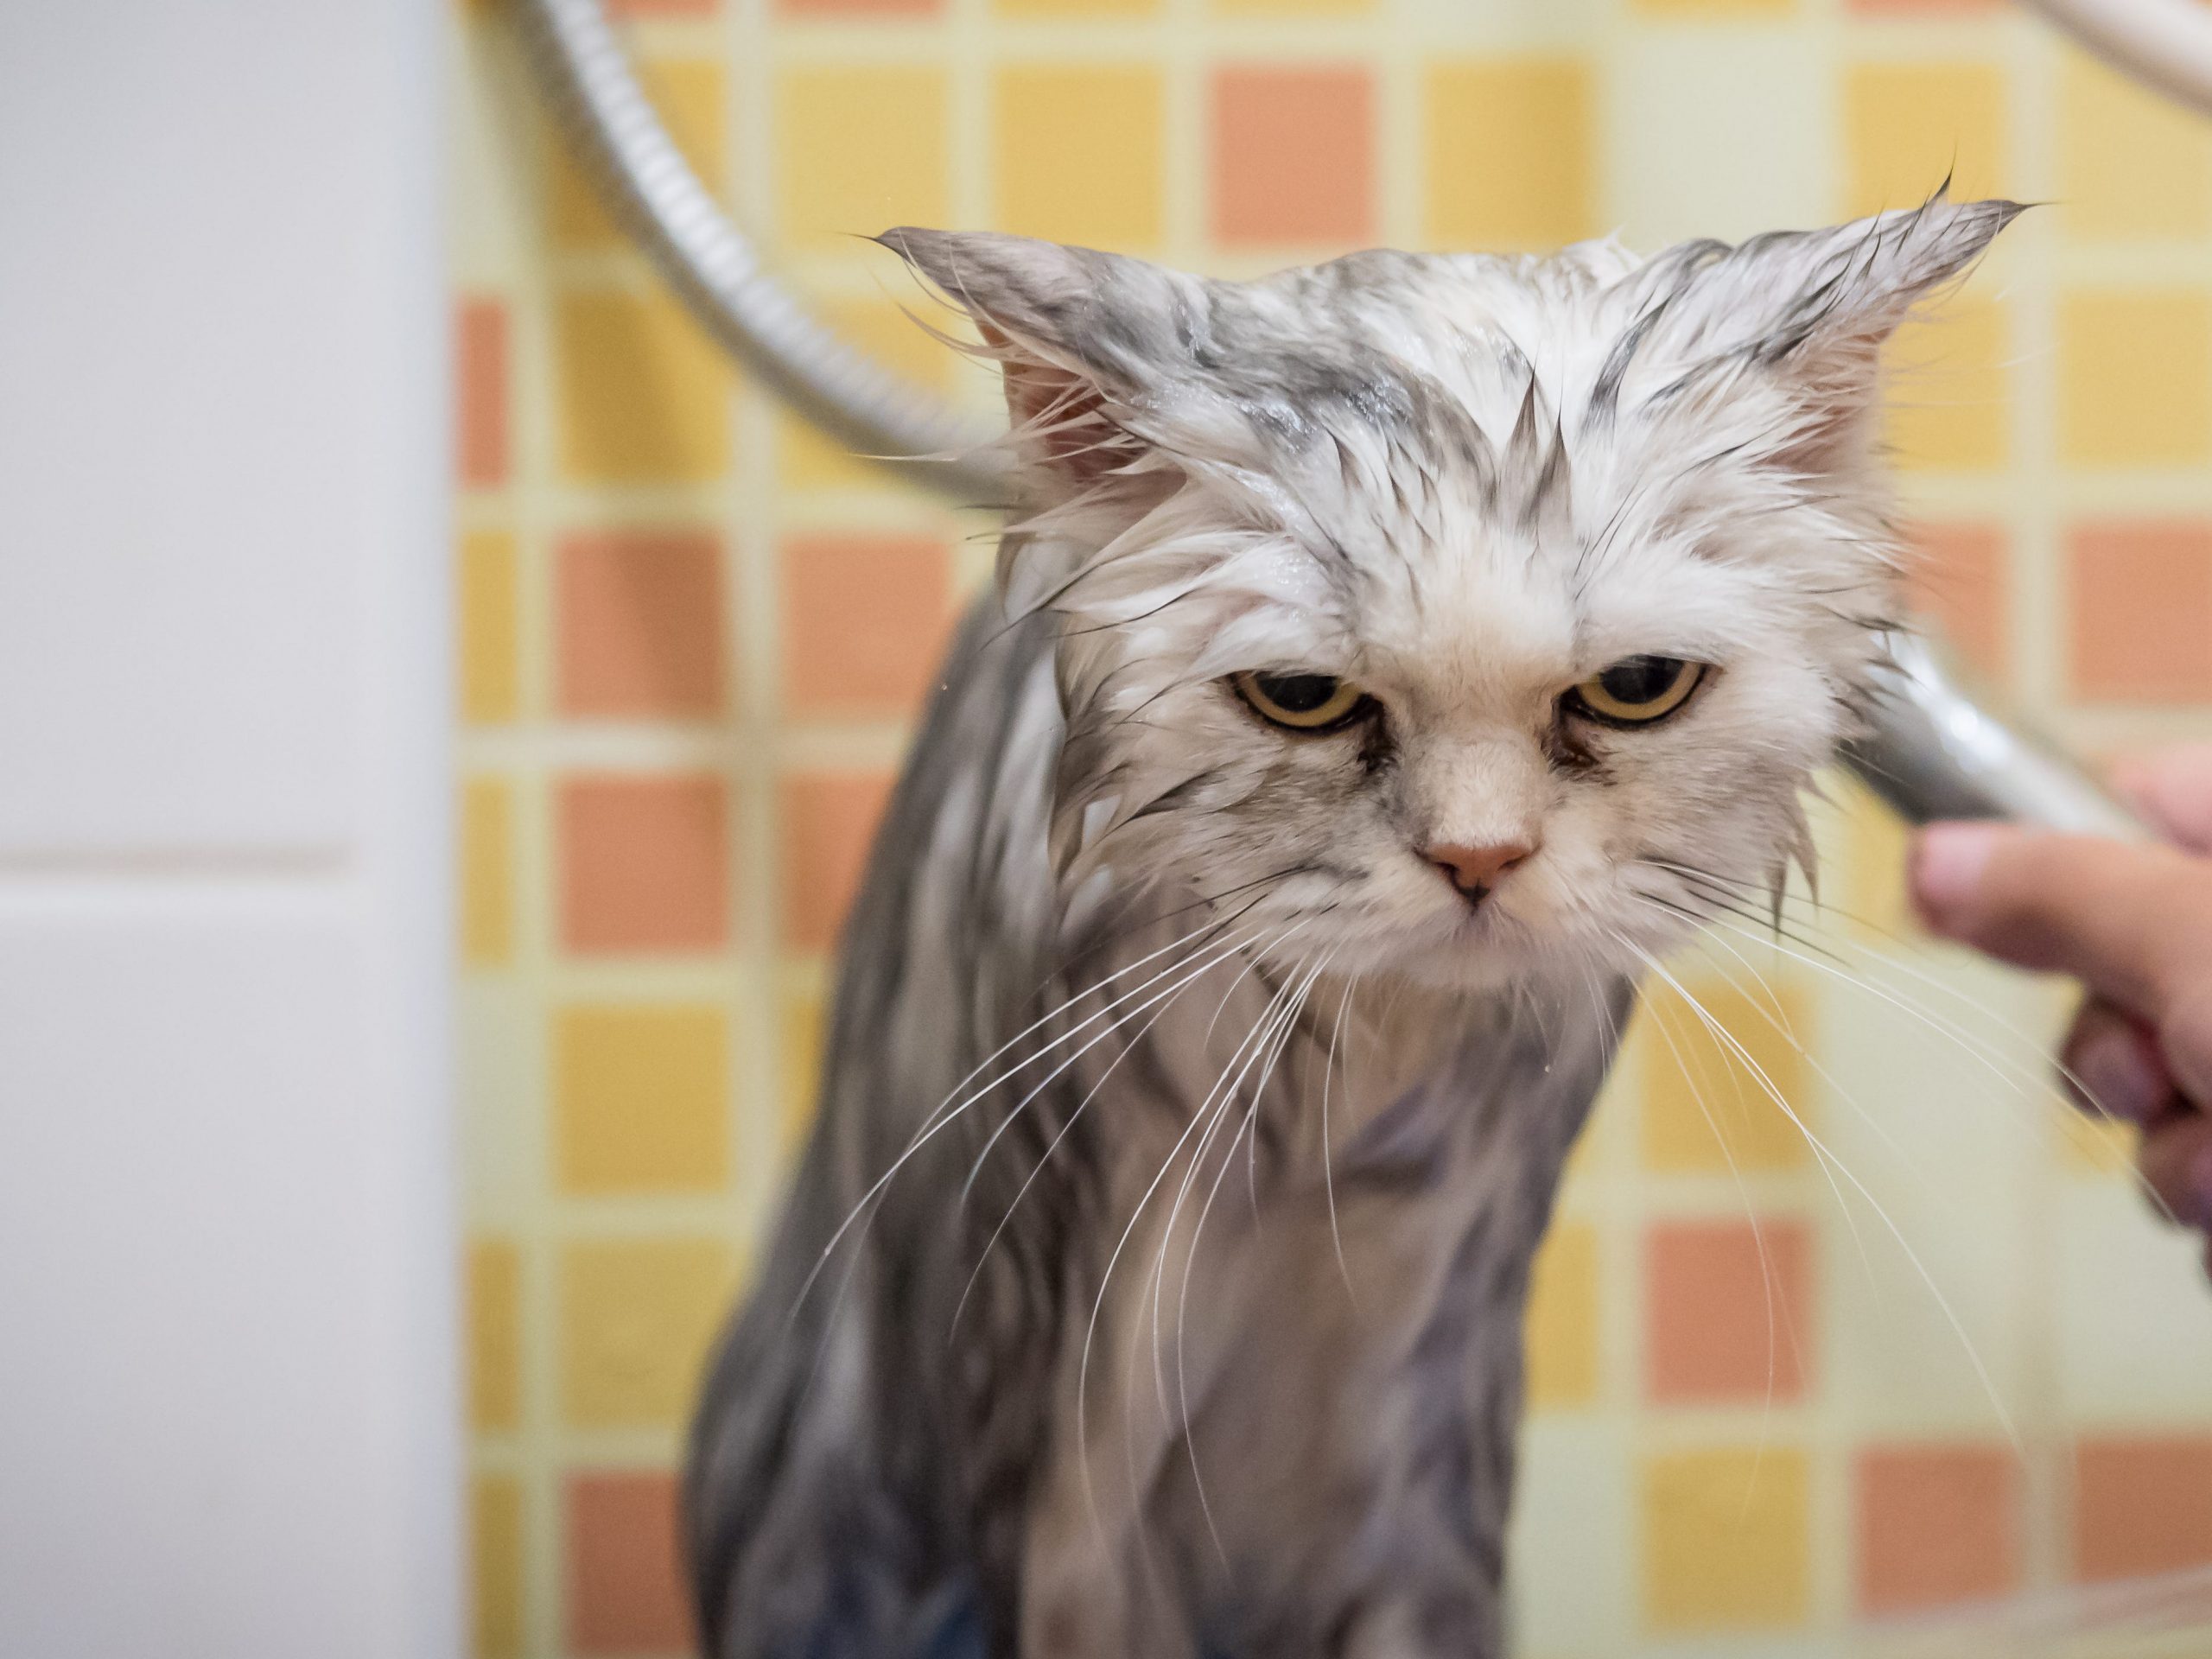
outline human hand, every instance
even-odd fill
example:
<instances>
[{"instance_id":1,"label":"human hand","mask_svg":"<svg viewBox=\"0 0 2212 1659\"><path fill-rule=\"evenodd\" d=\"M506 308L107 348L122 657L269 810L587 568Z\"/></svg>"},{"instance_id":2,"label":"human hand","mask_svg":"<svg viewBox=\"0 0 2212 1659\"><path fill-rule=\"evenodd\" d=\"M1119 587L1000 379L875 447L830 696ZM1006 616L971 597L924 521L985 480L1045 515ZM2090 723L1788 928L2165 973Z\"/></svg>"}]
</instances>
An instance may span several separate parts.
<instances>
[{"instance_id":1,"label":"human hand","mask_svg":"<svg viewBox=\"0 0 2212 1659\"><path fill-rule=\"evenodd\" d=\"M2066 973L2084 982L2089 994L2062 1049L2063 1063L2092 1106L2139 1127L2139 1168L2152 1200L2175 1222L2212 1233L2212 745L2194 745L2120 767L2114 783L2173 843L2148 847L2093 837L2041 834L1992 823L1939 823L1921 833L1911 855L1910 878L1914 903L1932 931L2028 969Z\"/></svg>"}]
</instances>

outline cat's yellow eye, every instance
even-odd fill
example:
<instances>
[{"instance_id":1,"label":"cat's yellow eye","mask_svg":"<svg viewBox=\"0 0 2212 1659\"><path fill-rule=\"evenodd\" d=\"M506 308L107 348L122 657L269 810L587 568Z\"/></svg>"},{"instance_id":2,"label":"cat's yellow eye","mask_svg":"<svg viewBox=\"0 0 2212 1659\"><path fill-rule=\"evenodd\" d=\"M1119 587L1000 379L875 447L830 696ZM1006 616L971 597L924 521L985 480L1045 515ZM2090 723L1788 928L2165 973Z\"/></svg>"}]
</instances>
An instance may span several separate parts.
<instances>
[{"instance_id":1,"label":"cat's yellow eye","mask_svg":"<svg viewBox=\"0 0 2212 1659\"><path fill-rule=\"evenodd\" d=\"M1333 676L1309 673L1274 673L1247 671L1232 676L1231 684L1244 702L1263 717L1276 725L1303 732L1320 732L1344 724L1363 709L1369 699L1357 683Z\"/></svg>"},{"instance_id":2,"label":"cat's yellow eye","mask_svg":"<svg viewBox=\"0 0 2212 1659\"><path fill-rule=\"evenodd\" d=\"M1604 723L1623 726L1642 726L1663 719L1681 708L1694 692L1707 671L1707 664L1665 656L1639 655L1624 658L1573 688L1567 696L1569 707Z\"/></svg>"}]
</instances>

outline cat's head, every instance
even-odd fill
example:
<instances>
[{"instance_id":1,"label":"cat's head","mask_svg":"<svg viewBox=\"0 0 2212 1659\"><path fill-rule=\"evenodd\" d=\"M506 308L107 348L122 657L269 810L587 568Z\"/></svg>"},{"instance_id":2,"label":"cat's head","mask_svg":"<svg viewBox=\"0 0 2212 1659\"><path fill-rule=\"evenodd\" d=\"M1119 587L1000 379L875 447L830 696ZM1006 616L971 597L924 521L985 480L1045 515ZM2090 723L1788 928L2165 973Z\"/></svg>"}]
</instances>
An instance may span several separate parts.
<instances>
[{"instance_id":1,"label":"cat's head","mask_svg":"<svg viewBox=\"0 0 2212 1659\"><path fill-rule=\"evenodd\" d=\"M1204 280L1120 257L1000 235L899 231L884 238L974 320L1005 378L1023 507L1003 545L1008 603L1056 613L1066 738L1058 778L1053 850L1070 890L1156 881L1220 901L1300 958L1465 986L1598 966L1634 971L1722 897L1776 880L1806 846L1800 791L1854 725L1897 595L1901 558L1872 451L1881 346L1919 300L1961 273L2018 209L1938 198L1922 207L1827 230L1680 246L1644 262L1604 243L1539 259L1370 252L1244 283Z\"/></svg>"}]
</instances>

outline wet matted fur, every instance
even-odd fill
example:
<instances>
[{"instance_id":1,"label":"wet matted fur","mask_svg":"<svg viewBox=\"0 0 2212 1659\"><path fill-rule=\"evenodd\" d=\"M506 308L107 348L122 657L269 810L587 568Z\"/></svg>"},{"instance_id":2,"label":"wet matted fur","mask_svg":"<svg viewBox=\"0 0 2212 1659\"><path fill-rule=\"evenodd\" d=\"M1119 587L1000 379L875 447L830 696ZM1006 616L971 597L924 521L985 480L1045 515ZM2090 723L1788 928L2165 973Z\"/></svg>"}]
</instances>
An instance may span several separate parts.
<instances>
[{"instance_id":1,"label":"wet matted fur","mask_svg":"<svg viewBox=\"0 0 2212 1659\"><path fill-rule=\"evenodd\" d=\"M1800 794L1863 709L1902 561L1872 442L1881 345L1917 302L1963 271L2017 209L1936 200L1826 231L1686 245L1645 261L1600 243L1540 259L1370 252L1247 283L1211 283L1117 257L1001 236L902 231L885 238L974 320L1006 378L1021 505L1003 538L999 593L967 620L890 809L845 938L818 1119L762 1272L713 1370L695 1430L685 1516L702 1639L719 1659L1444 1659L1497 1654L1528 1276L1563 1160L1604 1074L1637 978L1697 927L1808 857ZM1589 718L1568 689L1642 655L1709 665L1678 713L1634 729ZM1319 734L1270 725L1235 690L1247 673L1325 676L1364 690L1357 717ZM1435 848L1533 848L1478 904L1439 876Z\"/></svg>"}]
</instances>

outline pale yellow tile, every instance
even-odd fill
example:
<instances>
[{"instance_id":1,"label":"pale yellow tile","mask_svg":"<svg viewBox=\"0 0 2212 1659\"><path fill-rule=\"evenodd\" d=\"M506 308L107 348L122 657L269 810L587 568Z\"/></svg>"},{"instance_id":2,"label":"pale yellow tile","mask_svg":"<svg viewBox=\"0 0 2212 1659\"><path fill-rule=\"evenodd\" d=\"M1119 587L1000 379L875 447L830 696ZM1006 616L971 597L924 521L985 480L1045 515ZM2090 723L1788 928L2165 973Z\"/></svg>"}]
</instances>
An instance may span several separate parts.
<instances>
[{"instance_id":1,"label":"pale yellow tile","mask_svg":"<svg viewBox=\"0 0 2212 1659\"><path fill-rule=\"evenodd\" d=\"M1425 239L1433 246L1470 250L1548 250L1594 232L1594 102L1587 66L1577 59L1529 58L1440 62L1425 74Z\"/></svg>"},{"instance_id":2,"label":"pale yellow tile","mask_svg":"<svg viewBox=\"0 0 2212 1659\"><path fill-rule=\"evenodd\" d=\"M1855 215L1919 205L1949 176L1954 199L1971 200L2005 194L2005 86L2000 71L1988 64L1948 62L1859 64L1847 71L1844 92L1846 199L1848 212Z\"/></svg>"},{"instance_id":3,"label":"pale yellow tile","mask_svg":"<svg viewBox=\"0 0 2212 1659\"><path fill-rule=\"evenodd\" d=\"M1067 19L1125 18L1154 16L1160 10L1161 0L992 0L992 10L1001 16L1025 19Z\"/></svg>"},{"instance_id":4,"label":"pale yellow tile","mask_svg":"<svg viewBox=\"0 0 2212 1659\"><path fill-rule=\"evenodd\" d=\"M1887 349L1885 438L1898 467L1913 471L1989 472L2001 469L2008 460L2011 440L2011 346L2005 308L1998 301L1958 298L1905 325Z\"/></svg>"},{"instance_id":5,"label":"pale yellow tile","mask_svg":"<svg viewBox=\"0 0 2212 1659\"><path fill-rule=\"evenodd\" d=\"M1699 21L1751 18L1768 20L1789 16L1796 9L1798 0L1630 0L1631 10L1652 16L1670 21Z\"/></svg>"},{"instance_id":6,"label":"pale yellow tile","mask_svg":"<svg viewBox=\"0 0 2212 1659\"><path fill-rule=\"evenodd\" d=\"M715 60L632 58L638 77L677 148L710 194L722 197L729 174L726 79L723 64ZM627 239L601 206L597 188L560 134L553 135L549 185L548 226L553 245L565 251L596 250L623 245Z\"/></svg>"},{"instance_id":7,"label":"pale yellow tile","mask_svg":"<svg viewBox=\"0 0 2212 1659\"><path fill-rule=\"evenodd\" d=\"M993 119L996 223L1002 230L1078 245L1122 251L1149 250L1162 239L1164 161L1161 81L1156 68L1129 65L1073 67L1024 66L1001 68L995 79Z\"/></svg>"},{"instance_id":8,"label":"pale yellow tile","mask_svg":"<svg viewBox=\"0 0 2212 1659\"><path fill-rule=\"evenodd\" d=\"M2062 297L2059 321L2059 409L2061 453L2067 461L2090 467L2195 466L2212 459L2212 297L2197 290L2174 289L2147 292L2077 292Z\"/></svg>"},{"instance_id":9,"label":"pale yellow tile","mask_svg":"<svg viewBox=\"0 0 2212 1659\"><path fill-rule=\"evenodd\" d=\"M470 1425L480 1433L505 1433L518 1427L520 1413L522 1366L518 1255L512 1241L488 1238L474 1241L468 1249L466 1303Z\"/></svg>"},{"instance_id":10,"label":"pale yellow tile","mask_svg":"<svg viewBox=\"0 0 2212 1659\"><path fill-rule=\"evenodd\" d=\"M1809 998L1786 980L1772 984L1772 996L1720 982L1685 981L1686 988L1730 1040L1725 1042L1675 992L1661 987L1647 994L1631 1033L1645 1086L1641 1140L1644 1166L1656 1173L1716 1173L1729 1169L1762 1170L1800 1167L1812 1156L1802 1133L1774 1100L1774 1093L1818 1133L1808 1084L1813 1076L1796 1045L1814 1047Z\"/></svg>"},{"instance_id":11,"label":"pale yellow tile","mask_svg":"<svg viewBox=\"0 0 2212 1659\"><path fill-rule=\"evenodd\" d=\"M929 66L869 65L789 68L778 78L775 105L777 222L788 246L858 254L866 251L857 240L899 226L944 226L950 219L948 92L944 72Z\"/></svg>"},{"instance_id":12,"label":"pale yellow tile","mask_svg":"<svg viewBox=\"0 0 2212 1659\"><path fill-rule=\"evenodd\" d=\"M504 1474L480 1474L473 1480L470 1498L470 1564L473 1654L475 1659L521 1659L524 1644L524 1561L522 1492L516 1478Z\"/></svg>"},{"instance_id":13,"label":"pale yellow tile","mask_svg":"<svg viewBox=\"0 0 2212 1659\"><path fill-rule=\"evenodd\" d=\"M463 785L460 817L460 912L461 960L469 968L496 968L510 963L513 953L516 899L513 863L514 820L512 789L503 780L472 778Z\"/></svg>"},{"instance_id":14,"label":"pale yellow tile","mask_svg":"<svg viewBox=\"0 0 2212 1659\"><path fill-rule=\"evenodd\" d=\"M555 1025L554 1138L556 1177L563 1191L576 1193L710 1192L722 1187L730 1174L728 1058L726 1015L714 1007L584 1006L563 1009Z\"/></svg>"},{"instance_id":15,"label":"pale yellow tile","mask_svg":"<svg viewBox=\"0 0 2212 1659\"><path fill-rule=\"evenodd\" d=\"M2212 129L2198 116L2084 55L2070 53L2063 70L2060 102L2058 219L2069 235L2083 238L2198 238L2212 229Z\"/></svg>"},{"instance_id":16,"label":"pale yellow tile","mask_svg":"<svg viewBox=\"0 0 2212 1659\"><path fill-rule=\"evenodd\" d=\"M1526 1325L1528 1398L1532 1408L1540 1411L1586 1406L1597 1398L1601 1374L1599 1330L1599 1254L1596 1231L1587 1222L1560 1221L1553 1226L1535 1261Z\"/></svg>"},{"instance_id":17,"label":"pale yellow tile","mask_svg":"<svg viewBox=\"0 0 2212 1659\"><path fill-rule=\"evenodd\" d=\"M1809 1472L1802 1451L1770 1442L1764 1446L1691 1451L1649 1458L1643 1471L1643 1600L1647 1626L1662 1634L1794 1627L1807 1619L1810 1598Z\"/></svg>"},{"instance_id":18,"label":"pale yellow tile","mask_svg":"<svg viewBox=\"0 0 2212 1659\"><path fill-rule=\"evenodd\" d=\"M1300 18L1358 16L1376 10L1381 0L1212 0L1212 10L1227 16Z\"/></svg>"},{"instance_id":19,"label":"pale yellow tile","mask_svg":"<svg viewBox=\"0 0 2212 1659\"><path fill-rule=\"evenodd\" d=\"M582 291L564 296L556 302L555 375L560 472L570 482L587 485L682 484L709 481L726 475L730 465L730 406L734 379L728 359L672 299L659 292Z\"/></svg>"},{"instance_id":20,"label":"pale yellow tile","mask_svg":"<svg viewBox=\"0 0 2212 1659\"><path fill-rule=\"evenodd\" d=\"M558 1303L559 1394L563 1421L573 1428L677 1427L687 1418L709 1348L731 1303L735 1280L731 1252L720 1240L689 1237L572 1241L561 1252Z\"/></svg>"},{"instance_id":21,"label":"pale yellow tile","mask_svg":"<svg viewBox=\"0 0 2212 1659\"><path fill-rule=\"evenodd\" d=\"M516 719L519 709L518 558L515 536L505 531L474 531L462 536L457 553L458 674L461 717L471 723L499 723Z\"/></svg>"}]
</instances>

